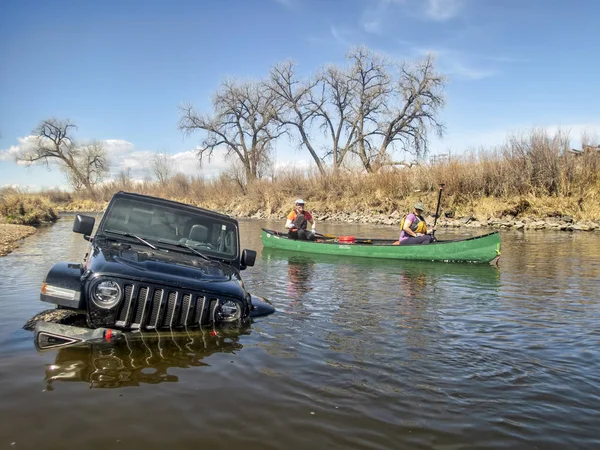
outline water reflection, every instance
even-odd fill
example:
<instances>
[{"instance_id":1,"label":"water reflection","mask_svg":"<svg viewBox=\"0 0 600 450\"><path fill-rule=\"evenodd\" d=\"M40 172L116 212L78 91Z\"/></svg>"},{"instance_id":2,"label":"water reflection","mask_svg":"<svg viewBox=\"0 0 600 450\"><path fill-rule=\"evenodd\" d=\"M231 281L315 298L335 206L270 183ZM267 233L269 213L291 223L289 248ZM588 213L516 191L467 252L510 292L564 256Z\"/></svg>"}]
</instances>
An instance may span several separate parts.
<instances>
[{"instance_id":1,"label":"water reflection","mask_svg":"<svg viewBox=\"0 0 600 450\"><path fill-rule=\"evenodd\" d=\"M294 315L294 319L301 321L319 321L320 331L329 349L339 354L352 355L354 362L364 360L392 341L401 342L409 351L428 348L436 335L445 334L449 325L443 321L448 312L465 307L475 308L479 303L483 309L498 300L501 283L499 268L485 264L448 264L436 262L383 260L367 258L344 258L339 256L298 254L289 251L265 248L262 253L263 265L270 268L270 272L283 272L283 266L287 266L287 279L278 279L286 285L287 298L281 308ZM306 325L303 332L312 333L311 325Z\"/></svg>"},{"instance_id":2,"label":"water reflection","mask_svg":"<svg viewBox=\"0 0 600 450\"><path fill-rule=\"evenodd\" d=\"M287 293L294 303L301 301L304 296L313 290L311 277L312 278L315 268L315 261L309 258L293 256L288 259L288 269L287 267L288 278Z\"/></svg>"},{"instance_id":3,"label":"water reflection","mask_svg":"<svg viewBox=\"0 0 600 450\"><path fill-rule=\"evenodd\" d=\"M400 287L405 285L409 293L411 289L421 290L425 285L438 282L444 282L449 279L462 280L469 285L482 283L487 287L498 286L500 279L500 271L498 267L482 264L450 263L392 260L368 258L345 258L341 256L329 255L300 255L289 251L269 248L265 248L261 251L264 264L274 261L287 262L288 266L289 290L292 297L312 291L311 280L320 265L332 266L337 273L339 279L346 282L361 284L369 280L376 280L379 286L381 274L396 274L400 277L390 287L398 283ZM328 271L333 268L327 267Z\"/></svg>"},{"instance_id":4,"label":"water reflection","mask_svg":"<svg viewBox=\"0 0 600 450\"><path fill-rule=\"evenodd\" d=\"M45 366L45 378L48 390L52 390L53 383L57 381L75 381L89 383L89 388L117 388L179 381L178 377L167 372L172 368L184 368L208 366L204 359L215 353L234 353L243 347L239 340L241 335L250 334L249 327L241 330L202 330L191 332L125 333L122 340L115 343L94 343L63 348L58 350L54 363Z\"/></svg>"}]
</instances>

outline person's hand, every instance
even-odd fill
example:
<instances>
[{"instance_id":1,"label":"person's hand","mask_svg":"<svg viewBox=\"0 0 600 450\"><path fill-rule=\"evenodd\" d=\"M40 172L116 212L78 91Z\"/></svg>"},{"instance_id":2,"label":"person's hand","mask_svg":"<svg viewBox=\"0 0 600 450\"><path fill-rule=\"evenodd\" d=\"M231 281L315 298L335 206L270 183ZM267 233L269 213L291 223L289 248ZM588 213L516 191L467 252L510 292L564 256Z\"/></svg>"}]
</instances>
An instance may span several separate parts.
<instances>
[{"instance_id":1,"label":"person's hand","mask_svg":"<svg viewBox=\"0 0 600 450\"><path fill-rule=\"evenodd\" d=\"M425 235L422 233L416 233L416 235L414 236L419 237Z\"/></svg>"}]
</instances>

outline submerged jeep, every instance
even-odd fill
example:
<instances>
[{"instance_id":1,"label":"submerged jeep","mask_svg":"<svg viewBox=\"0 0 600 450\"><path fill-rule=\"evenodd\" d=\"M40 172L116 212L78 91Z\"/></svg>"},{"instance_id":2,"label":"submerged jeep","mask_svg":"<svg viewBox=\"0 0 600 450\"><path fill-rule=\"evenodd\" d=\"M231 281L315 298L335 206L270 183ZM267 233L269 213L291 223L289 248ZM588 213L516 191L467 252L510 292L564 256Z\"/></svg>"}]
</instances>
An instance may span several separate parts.
<instances>
[{"instance_id":1,"label":"submerged jeep","mask_svg":"<svg viewBox=\"0 0 600 450\"><path fill-rule=\"evenodd\" d=\"M59 328L53 328L42 318L33 319L36 326L36 343L42 346L58 346L100 337L114 336L124 331L139 331L184 329L225 324L245 325L252 317L271 314L275 310L268 302L247 292L240 276L240 271L255 264L256 252L252 250L240 250L238 222L229 216L181 203L134 193L120 192L114 194L92 237L95 221L93 217L77 214L73 226L73 231L82 235L91 245L82 263L61 262L54 265L45 278L41 290L41 300L57 305L56 315ZM73 317L78 317L89 331L63 325L74 322Z\"/></svg>"}]
</instances>

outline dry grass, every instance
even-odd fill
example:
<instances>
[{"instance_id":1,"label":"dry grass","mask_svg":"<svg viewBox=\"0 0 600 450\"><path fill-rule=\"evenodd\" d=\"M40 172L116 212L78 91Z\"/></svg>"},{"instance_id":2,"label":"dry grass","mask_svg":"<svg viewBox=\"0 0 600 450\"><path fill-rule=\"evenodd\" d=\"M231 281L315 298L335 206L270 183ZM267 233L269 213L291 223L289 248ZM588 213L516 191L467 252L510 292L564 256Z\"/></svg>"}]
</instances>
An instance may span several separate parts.
<instances>
[{"instance_id":1,"label":"dry grass","mask_svg":"<svg viewBox=\"0 0 600 450\"><path fill-rule=\"evenodd\" d=\"M53 222L57 220L58 215L55 211L51 201L45 194L32 194L24 193L14 189L4 189L0 191L0 217L4 223L10 224L38 226L43 223Z\"/></svg>"},{"instance_id":2,"label":"dry grass","mask_svg":"<svg viewBox=\"0 0 600 450\"><path fill-rule=\"evenodd\" d=\"M491 149L469 152L446 163L395 169L375 174L365 174L355 171L322 176L313 172L282 171L275 174L271 180L259 180L243 187L234 179L225 174L213 181L178 174L163 183L147 181L136 183L124 174L99 188L93 201L84 196L53 191L40 194L34 209L50 213L52 204L63 210L84 211L103 210L114 193L120 190L136 192L175 200L244 217L260 212L279 217L288 213L296 198L301 197L307 201L307 208L318 214L348 212L388 214L410 210L415 201L422 200L433 214L437 199L439 182L445 182L443 211L454 211L457 216L473 215L480 220L507 215L522 217L543 217L569 214L576 220L600 220L600 152L590 151L580 155L567 153L568 141L565 135L551 136L543 130L533 130L530 134L512 137L502 146ZM6 195L0 196L0 215L10 216L10 220L24 220L34 201L19 193L16 199ZM39 215L32 221L43 220L43 215Z\"/></svg>"}]
</instances>

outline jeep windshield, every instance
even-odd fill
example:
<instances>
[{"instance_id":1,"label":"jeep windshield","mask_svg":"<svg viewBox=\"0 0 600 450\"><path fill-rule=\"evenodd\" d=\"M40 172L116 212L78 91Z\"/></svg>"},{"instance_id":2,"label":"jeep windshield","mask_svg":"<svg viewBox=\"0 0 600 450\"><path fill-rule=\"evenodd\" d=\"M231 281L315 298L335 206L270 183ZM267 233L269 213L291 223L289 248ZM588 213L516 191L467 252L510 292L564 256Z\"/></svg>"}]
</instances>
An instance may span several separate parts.
<instances>
[{"instance_id":1,"label":"jeep windshield","mask_svg":"<svg viewBox=\"0 0 600 450\"><path fill-rule=\"evenodd\" d=\"M139 241L145 240L162 247L171 245L175 250L230 260L238 258L238 230L234 221L228 221L216 215L206 214L191 208L171 206L166 204L152 203L126 198L121 198L114 201L103 217L99 232L107 236L132 237Z\"/></svg>"}]
</instances>

